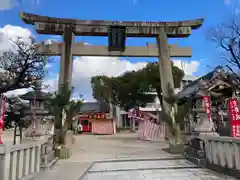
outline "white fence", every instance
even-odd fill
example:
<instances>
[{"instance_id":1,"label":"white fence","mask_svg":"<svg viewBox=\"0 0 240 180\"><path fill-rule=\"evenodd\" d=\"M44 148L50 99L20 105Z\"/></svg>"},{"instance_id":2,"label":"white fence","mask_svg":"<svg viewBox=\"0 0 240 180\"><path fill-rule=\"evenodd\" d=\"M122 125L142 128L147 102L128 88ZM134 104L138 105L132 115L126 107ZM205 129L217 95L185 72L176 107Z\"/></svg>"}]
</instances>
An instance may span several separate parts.
<instances>
[{"instance_id":1,"label":"white fence","mask_svg":"<svg viewBox=\"0 0 240 180\"><path fill-rule=\"evenodd\" d=\"M240 138L224 137L206 137L205 140L205 148L206 156L208 163L212 164L219 167L231 169L236 169L234 170L240 171Z\"/></svg>"},{"instance_id":2,"label":"white fence","mask_svg":"<svg viewBox=\"0 0 240 180\"><path fill-rule=\"evenodd\" d=\"M46 144L49 140L49 137L48 139L42 140L38 140L34 142L30 142L22 144L14 145L0 145L0 180L16 180L30 175L33 173L38 172L40 171L40 167L42 164L43 158L45 154L43 154L43 150L42 150Z\"/></svg>"}]
</instances>

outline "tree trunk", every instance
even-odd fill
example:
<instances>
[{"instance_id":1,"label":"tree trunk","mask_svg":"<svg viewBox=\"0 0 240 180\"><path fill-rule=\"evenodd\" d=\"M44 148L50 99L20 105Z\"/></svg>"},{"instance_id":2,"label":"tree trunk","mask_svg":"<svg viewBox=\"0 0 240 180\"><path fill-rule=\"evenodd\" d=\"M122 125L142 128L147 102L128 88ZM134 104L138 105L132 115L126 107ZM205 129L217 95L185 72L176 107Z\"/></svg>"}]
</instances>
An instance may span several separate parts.
<instances>
[{"instance_id":1,"label":"tree trunk","mask_svg":"<svg viewBox=\"0 0 240 180\"><path fill-rule=\"evenodd\" d=\"M182 138L180 124L176 123L175 123L174 133L174 137L177 142L181 142L182 140Z\"/></svg>"},{"instance_id":2,"label":"tree trunk","mask_svg":"<svg viewBox=\"0 0 240 180\"><path fill-rule=\"evenodd\" d=\"M19 127L20 135L20 143L22 143L22 127Z\"/></svg>"},{"instance_id":3,"label":"tree trunk","mask_svg":"<svg viewBox=\"0 0 240 180\"><path fill-rule=\"evenodd\" d=\"M59 145L61 141L61 132L62 126L61 117L60 110L59 110L55 112L54 127L54 144L58 144Z\"/></svg>"},{"instance_id":4,"label":"tree trunk","mask_svg":"<svg viewBox=\"0 0 240 180\"><path fill-rule=\"evenodd\" d=\"M15 122L14 132L14 136L13 145L17 144L16 143L16 136L17 128L17 124Z\"/></svg>"},{"instance_id":5,"label":"tree trunk","mask_svg":"<svg viewBox=\"0 0 240 180\"><path fill-rule=\"evenodd\" d=\"M68 122L65 122L63 126L61 128L61 134L60 132L61 136L61 140L60 144L62 145L66 145L66 135L68 128Z\"/></svg>"},{"instance_id":6,"label":"tree trunk","mask_svg":"<svg viewBox=\"0 0 240 180\"><path fill-rule=\"evenodd\" d=\"M72 130L72 118L73 120L72 115L68 115L67 119L67 123L68 127L67 128L68 130Z\"/></svg>"}]
</instances>

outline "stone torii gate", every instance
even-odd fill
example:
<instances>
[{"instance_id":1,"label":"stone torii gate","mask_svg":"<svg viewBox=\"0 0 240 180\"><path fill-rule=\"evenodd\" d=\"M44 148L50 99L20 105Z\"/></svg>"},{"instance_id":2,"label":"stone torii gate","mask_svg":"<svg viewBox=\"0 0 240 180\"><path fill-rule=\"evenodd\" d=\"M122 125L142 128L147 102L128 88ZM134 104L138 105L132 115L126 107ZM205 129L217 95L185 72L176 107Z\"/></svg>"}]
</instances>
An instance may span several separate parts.
<instances>
[{"instance_id":1,"label":"stone torii gate","mask_svg":"<svg viewBox=\"0 0 240 180\"><path fill-rule=\"evenodd\" d=\"M35 25L36 32L40 34L63 35L64 42L59 44L39 45L38 52L44 55L61 56L60 67L59 85L68 83L71 88L72 80L72 56L120 56L143 57L158 57L162 91L164 96L169 97L169 87L174 89L170 57L191 57L192 52L190 47L181 48L176 45L168 45L168 38L173 38L180 37L184 38L190 36L193 30L198 28L203 24L203 19L199 19L186 21L168 22L148 22L126 21L115 21L93 20L84 20L57 18L37 15L21 12L20 16L23 21L28 24ZM109 36L109 27L117 27L124 28L127 37L154 37L157 41L157 45L149 45L145 47L132 46L126 47L124 51L109 51L107 46L84 45L83 43L74 43L74 36ZM167 113L171 113L171 105L164 101L163 100L163 105Z\"/></svg>"}]
</instances>

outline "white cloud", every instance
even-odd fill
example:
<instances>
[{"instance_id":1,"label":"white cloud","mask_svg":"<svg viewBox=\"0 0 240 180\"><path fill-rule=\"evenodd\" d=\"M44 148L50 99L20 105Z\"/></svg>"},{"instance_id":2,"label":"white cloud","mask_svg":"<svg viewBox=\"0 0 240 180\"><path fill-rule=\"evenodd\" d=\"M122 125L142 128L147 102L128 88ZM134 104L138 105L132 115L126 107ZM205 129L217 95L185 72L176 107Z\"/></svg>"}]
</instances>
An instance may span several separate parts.
<instances>
[{"instance_id":1,"label":"white cloud","mask_svg":"<svg viewBox=\"0 0 240 180\"><path fill-rule=\"evenodd\" d=\"M21 37L21 40L25 42L29 41L29 37L33 36L33 35L30 30L23 28L19 26L6 25L2 28L0 28L0 52L9 51L9 50L13 50L13 43L9 40L11 39L12 41L16 41L18 37Z\"/></svg>"},{"instance_id":2,"label":"white cloud","mask_svg":"<svg viewBox=\"0 0 240 180\"><path fill-rule=\"evenodd\" d=\"M184 71L186 75L191 75L197 71L200 65L200 62L198 61L189 61L177 60L173 60L175 66L176 66Z\"/></svg>"},{"instance_id":3,"label":"white cloud","mask_svg":"<svg viewBox=\"0 0 240 180\"><path fill-rule=\"evenodd\" d=\"M29 88L22 88L24 89L19 89L11 91L9 91L5 93L4 93L6 97L8 97L22 95L30 91L31 90L33 89Z\"/></svg>"},{"instance_id":4,"label":"white cloud","mask_svg":"<svg viewBox=\"0 0 240 180\"><path fill-rule=\"evenodd\" d=\"M16 6L25 6L27 4L35 5L39 5L41 0L0 0L1 1L0 4L0 11L3 11L8 10Z\"/></svg>"}]
</instances>

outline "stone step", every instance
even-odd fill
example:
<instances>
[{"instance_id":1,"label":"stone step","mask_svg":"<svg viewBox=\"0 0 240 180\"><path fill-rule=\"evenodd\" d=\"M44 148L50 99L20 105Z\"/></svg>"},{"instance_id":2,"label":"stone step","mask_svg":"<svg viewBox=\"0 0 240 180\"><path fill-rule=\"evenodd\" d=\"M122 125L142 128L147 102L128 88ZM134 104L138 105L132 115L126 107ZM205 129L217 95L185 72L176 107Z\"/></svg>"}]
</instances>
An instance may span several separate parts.
<instances>
[{"instance_id":1,"label":"stone step","mask_svg":"<svg viewBox=\"0 0 240 180\"><path fill-rule=\"evenodd\" d=\"M56 152L52 151L51 152L47 154L42 157L42 164L47 164L47 163L52 161L55 157L55 153Z\"/></svg>"},{"instance_id":2,"label":"stone step","mask_svg":"<svg viewBox=\"0 0 240 180\"><path fill-rule=\"evenodd\" d=\"M105 162L98 162L94 163L94 164L89 171L90 172L97 172L116 171L124 171L140 169L173 169L192 168L198 168L198 166L192 163L185 159L171 159L167 160L150 160L130 161L125 161Z\"/></svg>"},{"instance_id":3,"label":"stone step","mask_svg":"<svg viewBox=\"0 0 240 180\"><path fill-rule=\"evenodd\" d=\"M42 171L47 171L51 170L54 165L56 164L59 159L58 157L55 157L53 160L46 164L41 164L40 167Z\"/></svg>"}]
</instances>

